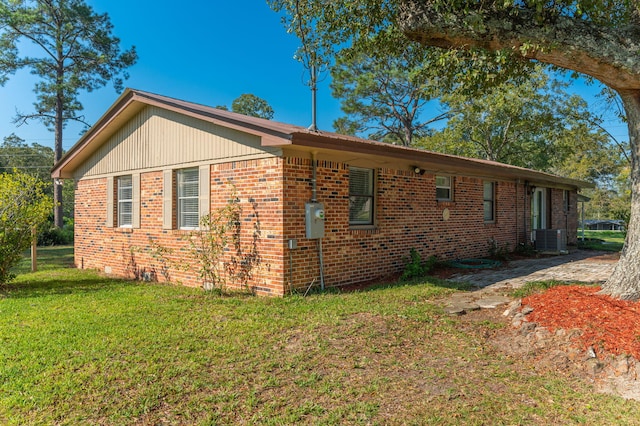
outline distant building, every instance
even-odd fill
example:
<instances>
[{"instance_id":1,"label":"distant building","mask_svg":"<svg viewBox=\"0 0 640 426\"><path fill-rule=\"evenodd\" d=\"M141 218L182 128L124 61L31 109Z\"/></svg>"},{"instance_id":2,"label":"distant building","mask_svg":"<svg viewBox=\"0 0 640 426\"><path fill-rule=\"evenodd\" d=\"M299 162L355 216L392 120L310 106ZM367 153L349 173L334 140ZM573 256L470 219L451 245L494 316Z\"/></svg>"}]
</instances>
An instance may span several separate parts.
<instances>
[{"instance_id":1,"label":"distant building","mask_svg":"<svg viewBox=\"0 0 640 426\"><path fill-rule=\"evenodd\" d=\"M584 220L584 228L590 230L611 230L622 231L626 230L626 223L622 220L615 220L606 219L602 220Z\"/></svg>"}]
</instances>

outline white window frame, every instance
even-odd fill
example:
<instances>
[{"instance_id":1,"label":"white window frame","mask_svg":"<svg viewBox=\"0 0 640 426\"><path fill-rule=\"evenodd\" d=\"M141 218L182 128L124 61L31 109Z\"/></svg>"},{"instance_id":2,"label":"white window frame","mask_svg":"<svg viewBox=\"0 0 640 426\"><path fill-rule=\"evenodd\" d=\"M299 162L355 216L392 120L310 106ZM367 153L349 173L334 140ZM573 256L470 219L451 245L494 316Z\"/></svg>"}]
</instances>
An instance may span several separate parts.
<instances>
[{"instance_id":1,"label":"white window frame","mask_svg":"<svg viewBox=\"0 0 640 426\"><path fill-rule=\"evenodd\" d=\"M132 175L127 175L118 177L117 178L117 226L123 228L132 228L133 224L134 212L133 208L134 188L133 179Z\"/></svg>"},{"instance_id":2,"label":"white window frame","mask_svg":"<svg viewBox=\"0 0 640 426\"><path fill-rule=\"evenodd\" d=\"M187 169L181 169L176 171L176 187L177 223L178 229L189 230L198 229L200 220L200 181L198 168L189 168ZM197 217L196 223L187 221L186 218L187 215ZM184 181L187 176L191 180ZM191 207L191 210L185 208L188 206ZM188 187L192 191L187 191ZM195 186L195 191L192 190Z\"/></svg>"},{"instance_id":3,"label":"white window frame","mask_svg":"<svg viewBox=\"0 0 640 426\"><path fill-rule=\"evenodd\" d=\"M349 167L349 226L370 226L374 225L375 200L374 196L375 192L375 169L356 167ZM368 178L367 176L369 187L363 192L352 192L352 172L359 173L368 173ZM368 216L366 219L352 218L352 208L357 199L364 200L363 206L367 205Z\"/></svg>"},{"instance_id":4,"label":"white window frame","mask_svg":"<svg viewBox=\"0 0 640 426\"><path fill-rule=\"evenodd\" d=\"M483 217L485 222L495 222L496 212L496 183L492 181L483 181ZM490 185L490 197L487 197L487 185ZM487 209L488 204L490 206L490 210ZM490 217L486 214L490 211Z\"/></svg>"},{"instance_id":5,"label":"white window frame","mask_svg":"<svg viewBox=\"0 0 640 426\"><path fill-rule=\"evenodd\" d=\"M453 180L451 176L440 175L436 175L435 179L436 195L436 200L441 201L452 201L453 197ZM443 190L447 190L447 196L443 197L441 193L439 194Z\"/></svg>"}]
</instances>

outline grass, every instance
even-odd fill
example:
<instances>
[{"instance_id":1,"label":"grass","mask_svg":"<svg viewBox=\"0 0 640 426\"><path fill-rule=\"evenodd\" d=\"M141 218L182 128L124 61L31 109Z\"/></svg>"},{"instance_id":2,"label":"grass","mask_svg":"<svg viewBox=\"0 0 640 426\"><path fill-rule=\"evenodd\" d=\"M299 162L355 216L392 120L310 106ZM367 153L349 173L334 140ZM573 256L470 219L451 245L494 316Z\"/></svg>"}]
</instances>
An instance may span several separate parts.
<instances>
[{"instance_id":1,"label":"grass","mask_svg":"<svg viewBox=\"0 0 640 426\"><path fill-rule=\"evenodd\" d=\"M621 250L626 236L626 233L622 231L608 231L586 230L584 232L585 241L579 241L582 236L581 231L578 231L579 242L578 243L578 248L587 249L608 251L617 252Z\"/></svg>"},{"instance_id":2,"label":"grass","mask_svg":"<svg viewBox=\"0 0 640 426\"><path fill-rule=\"evenodd\" d=\"M578 283L572 283L564 281L548 280L544 281L533 281L525 283L523 286L512 291L510 294L512 297L521 299L536 293L541 293L553 287L565 285L573 285ZM596 285L594 284L582 284L585 285Z\"/></svg>"},{"instance_id":3,"label":"grass","mask_svg":"<svg viewBox=\"0 0 640 426\"><path fill-rule=\"evenodd\" d=\"M73 246L54 246L50 247L37 247L37 269L41 271L54 270L62 268L73 267L74 263L73 250ZM25 251L23 260L13 269L13 272L17 274L23 274L31 271L31 265L30 250L26 252Z\"/></svg>"},{"instance_id":4,"label":"grass","mask_svg":"<svg viewBox=\"0 0 640 426\"><path fill-rule=\"evenodd\" d=\"M456 290L436 280L382 286L367 291L269 299L244 296L222 297L183 287L109 279L96 273L58 267L67 263L64 249L44 249L41 272L21 274L0 296L0 424L16 425L37 424L423 424L633 424L640 417L640 404L595 393L585 382L555 374L541 374L522 361L503 355L487 341L487 325L444 315L436 300Z\"/></svg>"}]
</instances>

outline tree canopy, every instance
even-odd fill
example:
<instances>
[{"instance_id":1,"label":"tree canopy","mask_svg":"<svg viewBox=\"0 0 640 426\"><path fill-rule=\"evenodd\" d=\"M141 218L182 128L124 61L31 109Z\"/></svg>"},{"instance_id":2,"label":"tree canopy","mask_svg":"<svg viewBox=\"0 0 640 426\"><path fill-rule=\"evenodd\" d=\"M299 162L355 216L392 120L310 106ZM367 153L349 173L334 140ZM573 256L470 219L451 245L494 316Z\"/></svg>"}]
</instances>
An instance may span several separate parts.
<instances>
[{"instance_id":1,"label":"tree canopy","mask_svg":"<svg viewBox=\"0 0 640 426\"><path fill-rule=\"evenodd\" d=\"M487 4L469 1L422 1L402 0L398 22L407 36L424 44L453 50L479 48L495 51L508 51L512 57L539 61L587 75L597 79L616 91L623 103L629 127L631 162L631 209L627 237L620 259L613 274L604 286L604 291L611 295L628 299L640 299L640 267L637 262L640 251L640 60L637 53L640 42L640 4L635 1L564 1L549 3L538 0L527 2L493 2Z\"/></svg>"},{"instance_id":2,"label":"tree canopy","mask_svg":"<svg viewBox=\"0 0 640 426\"><path fill-rule=\"evenodd\" d=\"M589 111L586 102L579 96L566 93L567 83L557 79L539 67L525 81L505 82L485 91L481 96L469 96L462 93L452 92L444 95L441 100L453 111L446 127L430 137L422 140L420 145L432 150L470 157L486 159L538 170L562 172L563 163L574 156L575 151L602 153L602 148L608 146L608 137L595 123L597 119ZM589 176L593 181L597 176Z\"/></svg>"},{"instance_id":3,"label":"tree canopy","mask_svg":"<svg viewBox=\"0 0 640 426\"><path fill-rule=\"evenodd\" d=\"M16 171L12 173L0 173L0 285L4 285L14 277L10 269L18 263L22 257L22 253L30 246L32 239L32 230L45 222L52 208L51 198L44 193L44 188L46 184L35 177L21 172Z\"/></svg>"},{"instance_id":4,"label":"tree canopy","mask_svg":"<svg viewBox=\"0 0 640 426\"><path fill-rule=\"evenodd\" d=\"M531 68L531 61L569 70L595 78L616 92L622 101L629 127L631 168L630 173L632 201L627 239L615 271L604 287L605 293L630 300L640 298L640 229L640 57L637 53L640 42L640 3L634 0L570 0L549 2L545 0L516 0L481 2L474 0L361 0L349 2L300 2L296 0L270 0L273 10L286 13L284 23L304 41L304 46L326 59L345 46L356 46L373 35L389 28L398 28L410 39L425 45L444 49L439 60L446 75L450 73L449 65L471 60L476 64L469 76L461 76L467 81L476 80L481 85L499 85L501 80L525 75Z\"/></svg>"},{"instance_id":5,"label":"tree canopy","mask_svg":"<svg viewBox=\"0 0 640 426\"><path fill-rule=\"evenodd\" d=\"M62 155L62 137L65 124L72 119L86 124L82 115L83 106L77 98L82 91L90 92L112 82L117 92L123 88L123 79L128 77L126 69L136 63L137 55L134 47L124 51L120 50L120 40L112 34L113 27L107 14L98 14L82 0L1 0L0 5L0 72L3 78L13 71L24 68L39 78L34 89L36 96L33 113L19 113L15 121L26 122L32 119L40 120L55 133L54 161L58 161ZM55 222L57 226L62 226L62 188L55 187L54 196L57 207L55 211Z\"/></svg>"},{"instance_id":6,"label":"tree canopy","mask_svg":"<svg viewBox=\"0 0 640 426\"><path fill-rule=\"evenodd\" d=\"M0 173L10 173L16 170L32 175L43 181L50 181L50 171L53 166L54 153L52 148L41 145L37 143L32 143L31 146L27 145L23 139L14 134L12 134L4 138L3 142L0 146ZM51 188L46 192L51 193Z\"/></svg>"},{"instance_id":7,"label":"tree canopy","mask_svg":"<svg viewBox=\"0 0 640 426\"><path fill-rule=\"evenodd\" d=\"M409 146L413 144L414 139L429 134L429 126L438 121L446 119L449 115L446 111L439 111L426 119L422 118L425 108L430 102L437 105L437 100L444 92L444 87L430 58L432 51L420 47L395 34L396 43L404 45L403 49L399 48L397 54L391 55L375 52L379 37L391 37L395 35L383 33L372 38L366 45L357 49L347 49L337 54L336 62L331 68L332 81L331 86L334 97L341 100L341 108L345 115L334 122L334 127L339 133L352 134L364 134L369 138Z\"/></svg>"},{"instance_id":8,"label":"tree canopy","mask_svg":"<svg viewBox=\"0 0 640 426\"><path fill-rule=\"evenodd\" d=\"M267 101L253 94L242 94L232 102L231 108L233 112L255 117L267 119L272 119L274 115L274 111Z\"/></svg>"}]
</instances>

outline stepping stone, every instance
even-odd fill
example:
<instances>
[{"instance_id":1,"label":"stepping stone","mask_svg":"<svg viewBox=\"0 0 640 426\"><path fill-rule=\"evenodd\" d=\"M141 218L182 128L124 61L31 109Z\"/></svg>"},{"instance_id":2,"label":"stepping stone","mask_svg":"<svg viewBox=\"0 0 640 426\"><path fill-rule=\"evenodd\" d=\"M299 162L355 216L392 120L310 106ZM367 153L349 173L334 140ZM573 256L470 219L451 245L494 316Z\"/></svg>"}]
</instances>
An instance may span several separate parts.
<instances>
[{"instance_id":1,"label":"stepping stone","mask_svg":"<svg viewBox=\"0 0 640 426\"><path fill-rule=\"evenodd\" d=\"M496 295L494 296L487 296L481 298L475 302L480 308L487 309L494 309L500 306L510 303L511 299L507 297L503 296Z\"/></svg>"},{"instance_id":2,"label":"stepping stone","mask_svg":"<svg viewBox=\"0 0 640 426\"><path fill-rule=\"evenodd\" d=\"M458 302L452 302L443 308L445 312L452 315L462 315L468 312L478 310L481 308L478 304L468 301L460 301Z\"/></svg>"}]
</instances>

